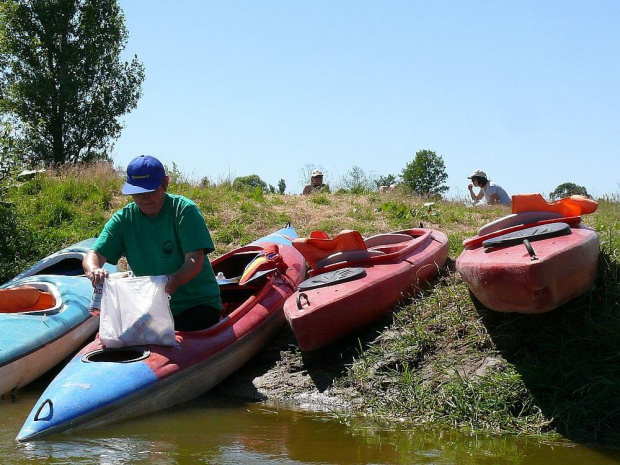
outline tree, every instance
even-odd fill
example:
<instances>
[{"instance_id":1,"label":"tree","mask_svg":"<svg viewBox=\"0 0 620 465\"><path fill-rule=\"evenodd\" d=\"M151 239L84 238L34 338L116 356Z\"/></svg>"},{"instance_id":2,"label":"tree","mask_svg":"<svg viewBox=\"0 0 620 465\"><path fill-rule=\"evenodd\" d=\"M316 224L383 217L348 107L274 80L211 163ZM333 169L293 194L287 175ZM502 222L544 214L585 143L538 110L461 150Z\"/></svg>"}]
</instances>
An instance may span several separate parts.
<instances>
[{"instance_id":1,"label":"tree","mask_svg":"<svg viewBox=\"0 0 620 465\"><path fill-rule=\"evenodd\" d=\"M414 160L406 165L401 174L402 182L407 187L413 192L419 195L427 196L434 195L440 195L450 189L445 183L448 177L442 157L437 155L434 151L426 150L421 150L416 153Z\"/></svg>"},{"instance_id":2,"label":"tree","mask_svg":"<svg viewBox=\"0 0 620 465\"><path fill-rule=\"evenodd\" d=\"M24 149L23 144L13 136L17 132L16 122L7 117L0 116L0 181L8 177L13 174L17 174L23 166L22 162L17 156L18 153L23 153Z\"/></svg>"},{"instance_id":3,"label":"tree","mask_svg":"<svg viewBox=\"0 0 620 465\"><path fill-rule=\"evenodd\" d=\"M373 181L370 176L368 176L360 166L353 166L341 180L341 187L349 192L353 194L359 194L368 192L373 190Z\"/></svg>"},{"instance_id":4,"label":"tree","mask_svg":"<svg viewBox=\"0 0 620 465\"><path fill-rule=\"evenodd\" d=\"M266 183L256 174L240 177L235 178L232 185L233 189L243 191L254 191L256 187L260 187L263 192L268 192L268 188Z\"/></svg>"},{"instance_id":5,"label":"tree","mask_svg":"<svg viewBox=\"0 0 620 465\"><path fill-rule=\"evenodd\" d=\"M387 174L389 175L383 176L384 175L379 176L377 180L375 182L377 188L379 188L382 186L390 187L391 185L396 184L398 180L396 176L392 174Z\"/></svg>"},{"instance_id":6,"label":"tree","mask_svg":"<svg viewBox=\"0 0 620 465\"><path fill-rule=\"evenodd\" d=\"M124 15L116 0L1 0L0 5L0 69L0 113L16 118L21 124L18 137L27 143L28 150L21 155L32 163L74 163L108 157L106 153L123 128L117 119L136 107L144 77L144 68L135 55L130 63L120 61L120 55L126 44L128 33L124 25Z\"/></svg>"},{"instance_id":7,"label":"tree","mask_svg":"<svg viewBox=\"0 0 620 465\"><path fill-rule=\"evenodd\" d=\"M281 196L282 195L285 193L286 188L286 184L284 179L280 179L278 183L278 192Z\"/></svg>"},{"instance_id":8,"label":"tree","mask_svg":"<svg viewBox=\"0 0 620 465\"><path fill-rule=\"evenodd\" d=\"M557 199L567 197L573 195L583 195L589 197L589 195L585 187L577 185L571 182L567 182L559 185L556 188L550 195L551 199Z\"/></svg>"}]
</instances>

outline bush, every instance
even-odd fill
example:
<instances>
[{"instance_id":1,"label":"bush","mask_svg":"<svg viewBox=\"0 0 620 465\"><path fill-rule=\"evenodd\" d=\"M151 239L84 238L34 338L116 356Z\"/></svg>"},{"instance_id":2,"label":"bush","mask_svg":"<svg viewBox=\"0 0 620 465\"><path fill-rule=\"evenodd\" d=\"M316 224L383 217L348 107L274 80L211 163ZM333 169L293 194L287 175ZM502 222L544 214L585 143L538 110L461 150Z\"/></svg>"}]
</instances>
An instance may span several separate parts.
<instances>
[{"instance_id":1,"label":"bush","mask_svg":"<svg viewBox=\"0 0 620 465\"><path fill-rule=\"evenodd\" d=\"M551 199L558 199L566 197L573 195L581 195L589 197L589 195L585 187L577 185L571 182L567 182L557 186L555 190L550 194Z\"/></svg>"},{"instance_id":2,"label":"bush","mask_svg":"<svg viewBox=\"0 0 620 465\"><path fill-rule=\"evenodd\" d=\"M353 194L361 194L368 193L374 190L374 182L371 176L367 175L362 168L358 166L354 166L341 180L341 187L347 192Z\"/></svg>"},{"instance_id":3,"label":"bush","mask_svg":"<svg viewBox=\"0 0 620 465\"><path fill-rule=\"evenodd\" d=\"M263 192L268 192L268 188L266 183L257 175L253 174L248 176L239 177L235 178L232 185L233 189L240 191L245 191L254 192L256 187L260 187Z\"/></svg>"}]
</instances>

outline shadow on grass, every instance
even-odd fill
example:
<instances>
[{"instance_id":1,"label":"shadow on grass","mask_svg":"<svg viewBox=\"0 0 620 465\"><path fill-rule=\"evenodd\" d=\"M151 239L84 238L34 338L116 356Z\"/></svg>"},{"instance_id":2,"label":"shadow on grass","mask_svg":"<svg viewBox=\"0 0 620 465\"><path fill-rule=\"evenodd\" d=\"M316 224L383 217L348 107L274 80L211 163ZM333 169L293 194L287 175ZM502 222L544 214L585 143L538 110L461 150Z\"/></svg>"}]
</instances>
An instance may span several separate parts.
<instances>
[{"instance_id":1,"label":"shadow on grass","mask_svg":"<svg viewBox=\"0 0 620 465\"><path fill-rule=\"evenodd\" d=\"M552 425L558 433L575 442L614 445L620 445L620 266L603 252L600 257L598 275L594 287L585 294L563 306L547 313L535 315L506 314L490 311L474 299L475 304L493 341L506 360L514 365L545 417L552 420Z\"/></svg>"},{"instance_id":2,"label":"shadow on grass","mask_svg":"<svg viewBox=\"0 0 620 465\"><path fill-rule=\"evenodd\" d=\"M382 318L360 329L353 332L321 349L311 352L302 352L303 365L312 379L317 389L321 392L333 385L335 380L346 375L349 369L356 359L360 359L365 352L377 343L377 338L384 335L388 329L393 326L395 319L395 313L391 310ZM420 290L416 291L415 295L410 295L401 299L393 310L397 312L414 304L416 300L422 298L426 291L431 290L445 277L449 274L449 269L454 266L454 261L448 259L446 266L440 268L438 274L428 282L422 285ZM387 353L385 359L379 362L382 370L396 369L403 363L393 354Z\"/></svg>"},{"instance_id":3,"label":"shadow on grass","mask_svg":"<svg viewBox=\"0 0 620 465\"><path fill-rule=\"evenodd\" d=\"M317 390L321 393L333 385L335 379L345 376L349 367L353 364L354 360L360 358L361 353L367 350L370 344L392 324L394 314L390 313L385 317L362 329L354 332L339 340L334 342L323 348L310 352L302 352L303 365Z\"/></svg>"}]
</instances>

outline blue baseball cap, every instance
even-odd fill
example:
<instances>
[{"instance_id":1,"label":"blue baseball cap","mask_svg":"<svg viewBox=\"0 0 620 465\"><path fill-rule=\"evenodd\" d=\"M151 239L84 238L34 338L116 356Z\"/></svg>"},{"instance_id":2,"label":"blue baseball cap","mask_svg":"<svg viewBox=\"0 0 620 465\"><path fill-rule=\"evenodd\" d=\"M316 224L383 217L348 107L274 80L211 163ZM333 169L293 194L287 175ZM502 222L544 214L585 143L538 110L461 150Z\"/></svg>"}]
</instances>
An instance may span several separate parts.
<instances>
[{"instance_id":1,"label":"blue baseball cap","mask_svg":"<svg viewBox=\"0 0 620 465\"><path fill-rule=\"evenodd\" d=\"M152 192L158 189L165 177L165 171L161 162L157 159L148 155L142 155L133 159L127 167L127 178L122 190L122 194L127 195Z\"/></svg>"}]
</instances>

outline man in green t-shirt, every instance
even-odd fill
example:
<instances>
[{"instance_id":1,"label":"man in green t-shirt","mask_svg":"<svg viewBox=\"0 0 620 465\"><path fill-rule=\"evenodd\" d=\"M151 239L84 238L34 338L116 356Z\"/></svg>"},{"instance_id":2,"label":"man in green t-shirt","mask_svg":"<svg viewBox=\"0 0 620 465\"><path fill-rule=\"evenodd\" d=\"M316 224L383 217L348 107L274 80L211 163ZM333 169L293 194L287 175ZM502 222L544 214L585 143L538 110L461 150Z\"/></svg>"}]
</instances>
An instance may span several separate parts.
<instances>
[{"instance_id":1,"label":"man in green t-shirt","mask_svg":"<svg viewBox=\"0 0 620 465\"><path fill-rule=\"evenodd\" d=\"M102 267L107 261L115 265L121 256L125 255L131 269L136 276L168 275L166 290L171 296L170 306L175 322L175 329L183 331L199 330L215 324L219 319L221 304L219 288L212 268L206 254L214 251L214 246L206 224L196 204L187 198L166 193L169 180L160 161L153 157L143 155L133 159L127 167L127 179L122 191L124 195L131 195L134 201L114 214L83 261L84 271L95 286L104 281L108 274Z\"/></svg>"}]
</instances>

